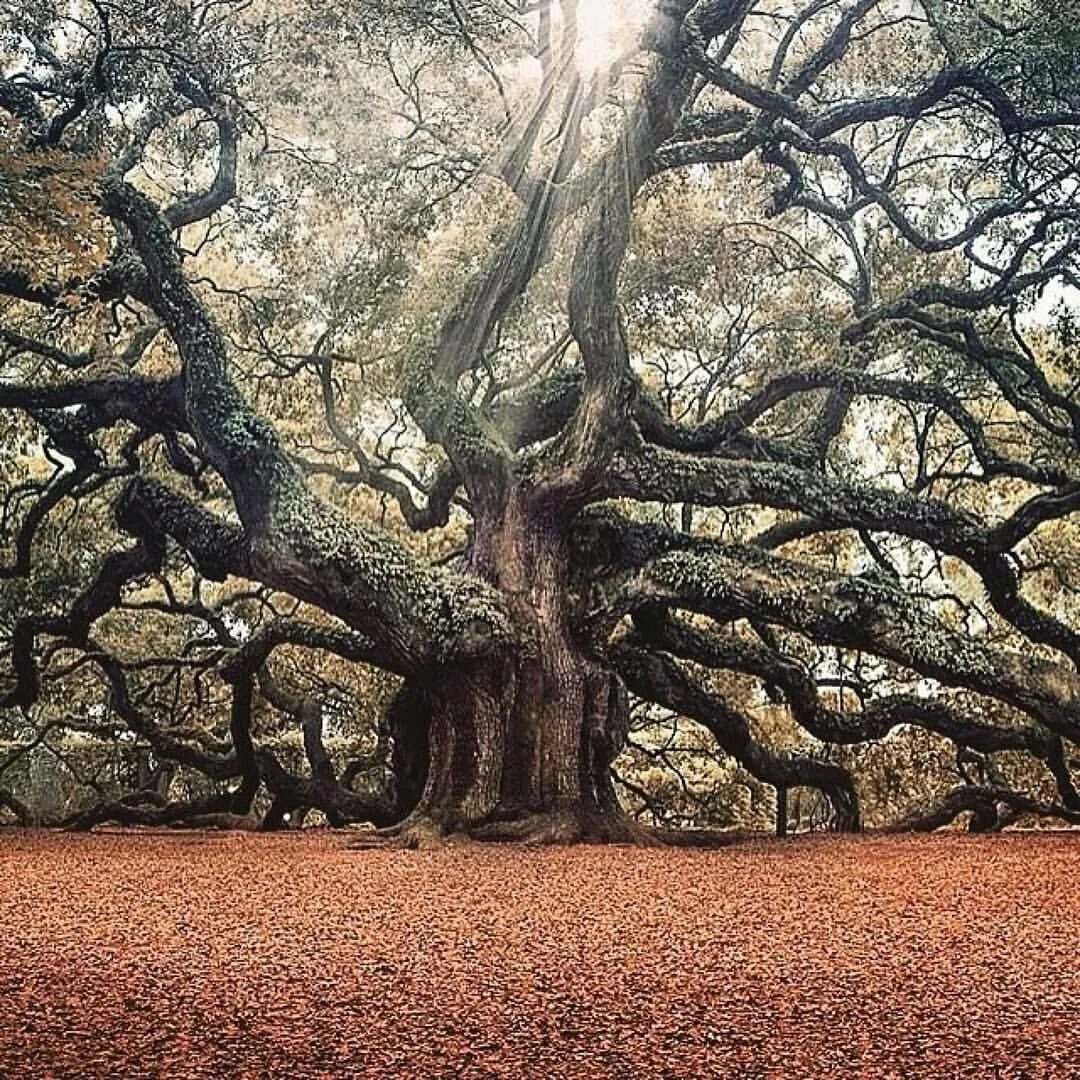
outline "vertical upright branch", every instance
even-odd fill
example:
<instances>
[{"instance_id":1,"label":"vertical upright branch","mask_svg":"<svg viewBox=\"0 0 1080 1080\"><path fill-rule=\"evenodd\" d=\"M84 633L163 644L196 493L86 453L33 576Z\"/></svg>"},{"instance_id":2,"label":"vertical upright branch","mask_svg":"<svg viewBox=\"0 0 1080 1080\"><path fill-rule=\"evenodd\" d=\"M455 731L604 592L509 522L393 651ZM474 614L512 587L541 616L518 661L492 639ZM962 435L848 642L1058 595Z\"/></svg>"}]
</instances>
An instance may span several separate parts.
<instances>
[{"instance_id":1,"label":"vertical upright branch","mask_svg":"<svg viewBox=\"0 0 1080 1080\"><path fill-rule=\"evenodd\" d=\"M238 814L248 814L260 783L260 775L251 732L251 716L253 697L253 681L250 672L244 672L233 685L230 715L230 733L241 772L241 784L232 794L231 811Z\"/></svg>"},{"instance_id":2,"label":"vertical upright branch","mask_svg":"<svg viewBox=\"0 0 1080 1080\"><path fill-rule=\"evenodd\" d=\"M514 464L513 451L495 427L464 400L458 388L459 377L477 365L494 328L523 294L549 251L552 234L566 207L559 194L579 155L581 122L589 106L578 77L570 79L559 123L559 150L547 171L531 176L526 172L562 80L573 65L574 21L565 22L559 48L551 44L550 9L545 6L541 15L548 19L542 39L544 73L537 99L523 125L512 126L505 141L508 148L500 175L523 200L517 217L491 261L469 288L442 325L434 349L418 363L405 389L405 402L411 414L429 439L443 446L475 501L498 504L506 492Z\"/></svg>"},{"instance_id":3,"label":"vertical upright branch","mask_svg":"<svg viewBox=\"0 0 1080 1080\"><path fill-rule=\"evenodd\" d=\"M651 158L659 146L672 135L693 87L693 77L680 57L677 16L660 10L645 31L645 41L657 51L648 52L636 100L614 144L600 164L598 184L574 258L568 300L570 326L581 355L585 374L580 401L570 424L551 452L547 492L569 505L590 488L610 451L628 427L633 387L625 332L617 305L618 276L628 246L634 200L650 172Z\"/></svg>"}]
</instances>

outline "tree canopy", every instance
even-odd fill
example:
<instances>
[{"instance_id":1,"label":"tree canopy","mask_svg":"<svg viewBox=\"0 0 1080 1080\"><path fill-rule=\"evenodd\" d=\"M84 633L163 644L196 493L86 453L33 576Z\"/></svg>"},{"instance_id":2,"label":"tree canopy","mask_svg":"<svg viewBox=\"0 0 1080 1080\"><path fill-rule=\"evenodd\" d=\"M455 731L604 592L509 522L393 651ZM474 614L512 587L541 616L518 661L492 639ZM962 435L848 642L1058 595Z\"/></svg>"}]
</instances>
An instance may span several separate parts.
<instances>
[{"instance_id":1,"label":"tree canopy","mask_svg":"<svg viewBox=\"0 0 1080 1080\"><path fill-rule=\"evenodd\" d=\"M678 839L670 826L760 823L776 800L833 827L938 827L969 811L972 828L996 828L1027 815L1080 822L1080 516L1080 363L1077 352L1080 87L1074 17L1031 0L955 4L946 0L457 0L269 5L248 0L5 3L0 33L0 416L4 425L0 804L17 819L278 826L315 808L334 823L369 822L415 841L454 830L491 838Z\"/></svg>"}]
</instances>

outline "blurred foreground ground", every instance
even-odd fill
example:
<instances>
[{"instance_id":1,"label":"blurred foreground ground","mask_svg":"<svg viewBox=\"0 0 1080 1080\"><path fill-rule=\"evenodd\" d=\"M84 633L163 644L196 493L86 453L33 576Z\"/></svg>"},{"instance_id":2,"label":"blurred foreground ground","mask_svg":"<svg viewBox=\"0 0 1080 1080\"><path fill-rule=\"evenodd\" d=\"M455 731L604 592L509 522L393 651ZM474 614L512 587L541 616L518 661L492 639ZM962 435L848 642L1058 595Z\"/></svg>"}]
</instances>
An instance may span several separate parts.
<instances>
[{"instance_id":1,"label":"blurred foreground ground","mask_svg":"<svg viewBox=\"0 0 1080 1080\"><path fill-rule=\"evenodd\" d=\"M54 834L0 833L0 1077L230 1077L517 1078L608 1077L1080 1077L1080 833L983 837L823 838L739 846L717 851L462 846L429 852L347 850L342 835Z\"/></svg>"}]
</instances>

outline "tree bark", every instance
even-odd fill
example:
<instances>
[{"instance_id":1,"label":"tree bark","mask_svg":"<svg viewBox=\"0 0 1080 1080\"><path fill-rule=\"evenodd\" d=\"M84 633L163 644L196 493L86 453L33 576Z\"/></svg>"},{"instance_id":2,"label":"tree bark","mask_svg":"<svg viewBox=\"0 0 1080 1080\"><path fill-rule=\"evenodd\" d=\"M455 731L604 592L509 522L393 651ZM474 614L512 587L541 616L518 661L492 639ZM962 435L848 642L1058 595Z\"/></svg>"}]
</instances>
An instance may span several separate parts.
<instances>
[{"instance_id":1,"label":"tree bark","mask_svg":"<svg viewBox=\"0 0 1080 1080\"><path fill-rule=\"evenodd\" d=\"M469 572L500 589L520 627L523 648L473 662L432 666L407 683L392 712L399 803L404 809L413 795L417 802L402 828L418 838L435 833L466 832L479 837L552 840L629 838L635 827L621 818L608 767L624 741L629 707L622 681L587 655L571 630L573 602L564 527L555 517L530 505L518 492L511 492L500 511L478 516L466 560ZM422 791L416 792L418 772L428 765ZM420 741L427 735L426 756Z\"/></svg>"}]
</instances>

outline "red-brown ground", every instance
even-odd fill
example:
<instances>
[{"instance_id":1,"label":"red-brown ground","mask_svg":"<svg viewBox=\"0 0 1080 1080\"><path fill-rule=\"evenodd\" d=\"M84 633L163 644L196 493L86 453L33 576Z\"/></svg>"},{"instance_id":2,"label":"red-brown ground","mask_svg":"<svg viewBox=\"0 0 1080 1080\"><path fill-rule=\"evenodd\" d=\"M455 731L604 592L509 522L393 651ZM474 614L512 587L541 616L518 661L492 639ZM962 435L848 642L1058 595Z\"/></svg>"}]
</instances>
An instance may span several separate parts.
<instances>
[{"instance_id":1,"label":"red-brown ground","mask_svg":"<svg viewBox=\"0 0 1080 1080\"><path fill-rule=\"evenodd\" d=\"M48 835L0 834L0 1077L509 1077L924 1077L1080 1077L1080 838L1078 834L838 839L743 845L714 852L617 848L448 848L435 852L349 851L341 836Z\"/></svg>"}]
</instances>

